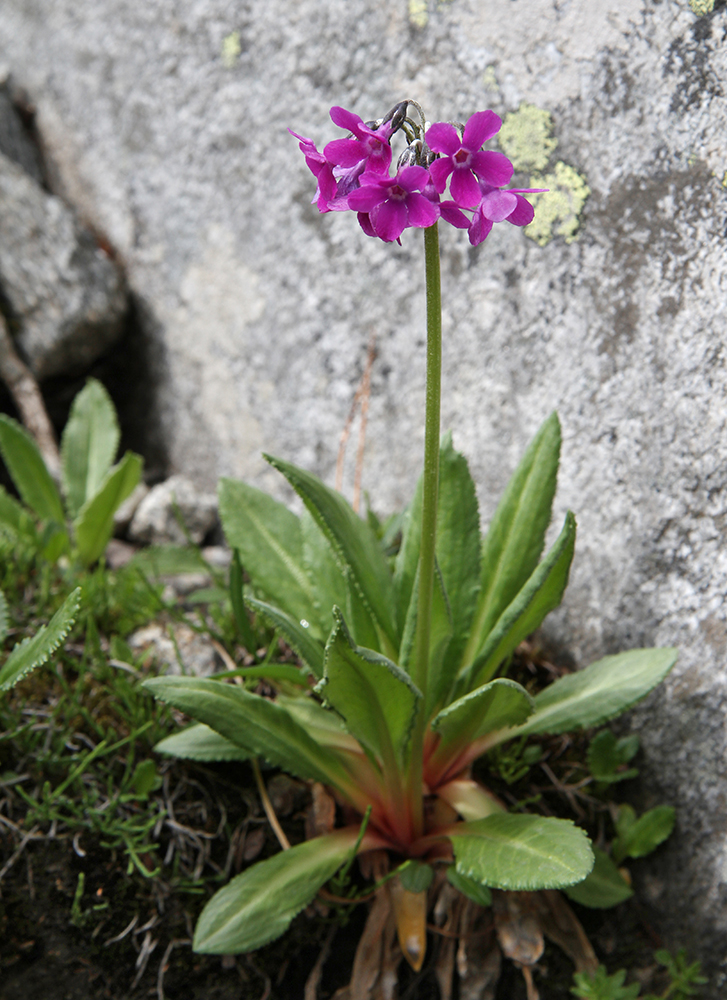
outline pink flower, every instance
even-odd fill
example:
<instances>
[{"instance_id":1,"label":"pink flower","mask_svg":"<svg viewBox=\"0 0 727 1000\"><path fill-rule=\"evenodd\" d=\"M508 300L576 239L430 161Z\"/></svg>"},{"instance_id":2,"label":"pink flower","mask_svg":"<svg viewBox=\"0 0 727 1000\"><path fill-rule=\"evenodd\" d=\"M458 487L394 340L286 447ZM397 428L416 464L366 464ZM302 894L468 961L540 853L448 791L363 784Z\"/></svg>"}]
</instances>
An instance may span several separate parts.
<instances>
[{"instance_id":1,"label":"pink flower","mask_svg":"<svg viewBox=\"0 0 727 1000\"><path fill-rule=\"evenodd\" d=\"M378 174L388 173L392 155L389 142L392 132L391 122L385 122L377 130L364 123L359 116L340 107L333 107L330 112L330 117L337 126L347 129L354 137L330 141L324 149L325 159L336 166L345 169L358 169L359 174L365 170Z\"/></svg>"},{"instance_id":2,"label":"pink flower","mask_svg":"<svg viewBox=\"0 0 727 1000\"><path fill-rule=\"evenodd\" d=\"M420 192L430 183L429 171L419 166L408 166L401 169L394 178L382 177L366 172L360 176L361 186L349 195L348 202L350 208L360 213L359 220L365 232L369 235L374 234L386 242L396 241L407 227L425 228L433 224L439 217L439 206ZM369 217L362 221L361 213Z\"/></svg>"},{"instance_id":3,"label":"pink flower","mask_svg":"<svg viewBox=\"0 0 727 1000\"><path fill-rule=\"evenodd\" d=\"M500 187L510 181L514 167L503 153L481 150L482 145L499 131L503 123L497 114L489 110L473 114L468 120L461 138L454 126L446 123L435 123L427 130L426 141L432 151L443 154L431 164L430 169L433 182L438 193L443 193L448 179L452 174L450 190L455 203L461 208L475 209L481 198L479 180L494 187Z\"/></svg>"}]
</instances>

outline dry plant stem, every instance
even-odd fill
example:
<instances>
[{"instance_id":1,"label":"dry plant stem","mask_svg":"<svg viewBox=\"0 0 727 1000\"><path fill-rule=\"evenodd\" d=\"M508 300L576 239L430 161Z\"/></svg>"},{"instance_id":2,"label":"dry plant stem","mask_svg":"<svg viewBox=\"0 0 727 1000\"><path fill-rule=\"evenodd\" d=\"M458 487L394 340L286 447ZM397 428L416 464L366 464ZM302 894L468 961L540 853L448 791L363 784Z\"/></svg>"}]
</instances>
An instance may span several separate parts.
<instances>
[{"instance_id":1,"label":"dry plant stem","mask_svg":"<svg viewBox=\"0 0 727 1000\"><path fill-rule=\"evenodd\" d=\"M282 849L286 850L290 849L291 845L280 824L274 810L262 778L259 764L257 759L252 759L252 766L255 779L262 802L265 813Z\"/></svg>"},{"instance_id":2,"label":"dry plant stem","mask_svg":"<svg viewBox=\"0 0 727 1000\"><path fill-rule=\"evenodd\" d=\"M4 316L0 313L0 376L8 387L24 425L37 443L46 465L54 478L58 480L60 473L60 457L54 433L38 384L29 368L22 361L16 351Z\"/></svg>"}]
</instances>

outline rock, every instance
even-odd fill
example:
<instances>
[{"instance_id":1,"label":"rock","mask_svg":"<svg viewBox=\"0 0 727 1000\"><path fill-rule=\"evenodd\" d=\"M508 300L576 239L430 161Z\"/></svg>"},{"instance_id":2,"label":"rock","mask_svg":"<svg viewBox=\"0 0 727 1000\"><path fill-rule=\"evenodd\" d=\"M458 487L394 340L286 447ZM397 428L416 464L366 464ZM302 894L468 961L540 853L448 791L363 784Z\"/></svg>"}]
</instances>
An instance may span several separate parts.
<instances>
[{"instance_id":1,"label":"rock","mask_svg":"<svg viewBox=\"0 0 727 1000\"><path fill-rule=\"evenodd\" d=\"M120 269L98 245L91 233L80 226L75 216L58 197L49 195L16 163L0 153L0 288L17 327L16 339L19 349L38 379L85 370L119 337L126 308L125 286Z\"/></svg>"},{"instance_id":2,"label":"rock","mask_svg":"<svg viewBox=\"0 0 727 1000\"><path fill-rule=\"evenodd\" d=\"M174 5L112 5L109 0L60 0L52 5L8 0L0 6L0 54L37 106L36 121L59 189L118 249L162 358L160 393L172 463L211 491L219 474L243 477L286 498L284 486L259 457L263 448L333 480L339 437L363 368L370 331L377 332L363 482L379 512L398 510L410 497L420 467L424 389L424 309L421 238L409 231L398 248L365 238L351 213L319 215L311 203L315 183L286 127L325 143L339 134L327 118L330 105L343 104L369 120L407 96L421 101L432 120L463 117L489 106L507 119L503 140L519 164L518 185L540 174L555 191L529 235L504 224L473 250L462 233L441 227L444 310L443 423L469 458L479 486L484 525L528 439L551 409L558 408L565 431L557 516L570 506L579 517L579 545L565 605L549 622L548 635L584 664L605 653L651 644L680 646L680 660L671 678L634 719L644 746L645 792L677 807L677 833L641 870L650 874L654 907L667 942L705 960L711 1000L725 995L727 916L727 760L726 495L725 243L727 138L725 5L698 18L685 0L470 0L387 3L368 0L278 0L232 7L224 0L180 0Z\"/></svg>"},{"instance_id":3,"label":"rock","mask_svg":"<svg viewBox=\"0 0 727 1000\"><path fill-rule=\"evenodd\" d=\"M215 657L215 652L208 638L200 635L188 626L177 622L173 622L167 627L158 623L154 623L137 630L128 637L127 643L137 656L146 653L153 656L158 663L165 665L167 674L206 677L218 670Z\"/></svg>"},{"instance_id":4,"label":"rock","mask_svg":"<svg viewBox=\"0 0 727 1000\"><path fill-rule=\"evenodd\" d=\"M39 152L28 131L16 106L12 83L0 68L0 152L18 165L39 184L43 184L43 172Z\"/></svg>"},{"instance_id":5,"label":"rock","mask_svg":"<svg viewBox=\"0 0 727 1000\"><path fill-rule=\"evenodd\" d=\"M114 533L118 536L123 536L126 532L141 502L149 494L149 487L142 481L136 487L129 496L119 507L114 516Z\"/></svg>"},{"instance_id":6,"label":"rock","mask_svg":"<svg viewBox=\"0 0 727 1000\"><path fill-rule=\"evenodd\" d=\"M181 516L191 539L196 544L200 544L216 523L217 513L217 500L214 494L200 493L189 479L182 475L175 475L151 489L138 505L128 530L128 535L131 541L157 545L168 543L183 545L187 543L185 533L179 523L176 508Z\"/></svg>"}]
</instances>

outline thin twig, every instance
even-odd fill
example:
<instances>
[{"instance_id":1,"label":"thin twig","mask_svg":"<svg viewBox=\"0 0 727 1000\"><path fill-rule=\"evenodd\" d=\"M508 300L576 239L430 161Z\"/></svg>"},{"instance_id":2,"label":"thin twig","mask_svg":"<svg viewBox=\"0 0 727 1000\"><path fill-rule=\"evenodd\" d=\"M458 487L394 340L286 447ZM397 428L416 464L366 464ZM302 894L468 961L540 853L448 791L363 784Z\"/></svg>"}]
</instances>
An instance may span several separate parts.
<instances>
[{"instance_id":1,"label":"thin twig","mask_svg":"<svg viewBox=\"0 0 727 1000\"><path fill-rule=\"evenodd\" d=\"M30 370L19 357L13 343L5 317L0 312L0 376L6 384L15 403L23 423L38 445L46 465L52 476L57 479L60 474L60 458L53 428L47 413L37 381Z\"/></svg>"},{"instance_id":2,"label":"thin twig","mask_svg":"<svg viewBox=\"0 0 727 1000\"><path fill-rule=\"evenodd\" d=\"M254 757L252 761L253 772L265 813L282 849L286 850L290 849L291 845L278 820L264 784L261 773L259 763Z\"/></svg>"},{"instance_id":3,"label":"thin twig","mask_svg":"<svg viewBox=\"0 0 727 1000\"><path fill-rule=\"evenodd\" d=\"M27 844L34 839L44 839L42 835L40 837L36 836L38 828L36 825L32 830L25 834L17 848L0 871L0 883L13 866L21 855Z\"/></svg>"},{"instance_id":4,"label":"thin twig","mask_svg":"<svg viewBox=\"0 0 727 1000\"><path fill-rule=\"evenodd\" d=\"M165 996L163 986L164 976L167 969L169 960L172 952L175 947L181 945L192 945L191 939L173 939L168 944L160 964L157 979L157 996L158 1000L165 1000Z\"/></svg>"},{"instance_id":5,"label":"thin twig","mask_svg":"<svg viewBox=\"0 0 727 1000\"><path fill-rule=\"evenodd\" d=\"M238 670L238 665L232 658L228 652L221 643L214 639L212 639L211 644L223 661L228 670L233 671Z\"/></svg>"},{"instance_id":6,"label":"thin twig","mask_svg":"<svg viewBox=\"0 0 727 1000\"><path fill-rule=\"evenodd\" d=\"M334 937L338 928L334 923L330 928L315 964L312 969L306 981L304 993L304 1000L317 1000L318 994L318 990L322 976L323 968L329 956Z\"/></svg>"}]
</instances>

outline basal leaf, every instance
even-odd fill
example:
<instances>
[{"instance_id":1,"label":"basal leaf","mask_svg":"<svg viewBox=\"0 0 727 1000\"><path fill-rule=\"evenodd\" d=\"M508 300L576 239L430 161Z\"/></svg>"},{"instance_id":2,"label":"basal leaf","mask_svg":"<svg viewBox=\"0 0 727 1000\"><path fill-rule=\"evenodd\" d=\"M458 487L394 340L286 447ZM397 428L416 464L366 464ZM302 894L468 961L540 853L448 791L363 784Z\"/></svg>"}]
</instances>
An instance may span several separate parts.
<instances>
[{"instance_id":1,"label":"basal leaf","mask_svg":"<svg viewBox=\"0 0 727 1000\"><path fill-rule=\"evenodd\" d=\"M510 679L498 678L484 685L451 704L436 716L430 725L440 734L440 742L432 758L432 767L443 766L454 758L462 748L491 732L524 722L534 709L534 700L522 686Z\"/></svg>"},{"instance_id":2,"label":"basal leaf","mask_svg":"<svg viewBox=\"0 0 727 1000\"><path fill-rule=\"evenodd\" d=\"M572 513L568 512L561 532L545 559L541 562L507 608L503 612L489 634L484 646L465 675L462 683L465 689L484 683L490 679L504 660L512 653L520 642L540 625L547 614L559 605L566 587L575 544L576 524Z\"/></svg>"},{"instance_id":3,"label":"basal leaf","mask_svg":"<svg viewBox=\"0 0 727 1000\"><path fill-rule=\"evenodd\" d=\"M24 507L8 494L4 488L0 485L0 532L4 529L13 535L37 541L37 534L33 520Z\"/></svg>"},{"instance_id":4,"label":"basal leaf","mask_svg":"<svg viewBox=\"0 0 727 1000\"><path fill-rule=\"evenodd\" d=\"M483 546L481 573L481 587L468 644L463 657L462 667L472 662L501 615L514 599L534 571L543 549L546 531L550 521L560 453L561 433L557 414L553 413L545 421L532 441L504 493L489 527Z\"/></svg>"},{"instance_id":5,"label":"basal leaf","mask_svg":"<svg viewBox=\"0 0 727 1000\"><path fill-rule=\"evenodd\" d=\"M8 690L24 677L37 667L45 663L65 639L74 623L80 605L81 587L74 590L66 599L47 626L42 626L35 635L16 645L0 670L0 692Z\"/></svg>"},{"instance_id":6,"label":"basal leaf","mask_svg":"<svg viewBox=\"0 0 727 1000\"><path fill-rule=\"evenodd\" d=\"M143 685L157 697L207 725L221 735L252 755L258 755L302 778L347 787L348 775L335 752L316 743L301 725L282 707L275 702L249 692L238 686L208 679L181 677L159 677L145 681Z\"/></svg>"},{"instance_id":7,"label":"basal leaf","mask_svg":"<svg viewBox=\"0 0 727 1000\"><path fill-rule=\"evenodd\" d=\"M640 817L627 824L617 823L619 835L614 841L612 846L614 859L620 861L627 857L640 858L652 853L660 844L670 836L675 822L675 810L672 806L662 805L650 809ZM623 812L630 807L622 806L620 811Z\"/></svg>"},{"instance_id":8,"label":"basal leaf","mask_svg":"<svg viewBox=\"0 0 727 1000\"><path fill-rule=\"evenodd\" d=\"M193 945L195 952L218 954L232 954L252 951L283 934L294 917L312 901L318 891L346 861L356 843L358 827L336 831L299 844L251 867L233 879L213 897L203 910L196 927Z\"/></svg>"},{"instance_id":9,"label":"basal leaf","mask_svg":"<svg viewBox=\"0 0 727 1000\"><path fill-rule=\"evenodd\" d=\"M593 869L583 881L564 889L567 896L581 905L593 908L611 908L633 896L633 891L620 873L616 865L606 853L592 845L595 861Z\"/></svg>"},{"instance_id":10,"label":"basal leaf","mask_svg":"<svg viewBox=\"0 0 727 1000\"><path fill-rule=\"evenodd\" d=\"M104 386L95 379L89 379L84 388L75 398L62 436L61 449L63 484L70 516L75 517L83 505L99 490L113 463L119 443L120 432L114 406Z\"/></svg>"},{"instance_id":11,"label":"basal leaf","mask_svg":"<svg viewBox=\"0 0 727 1000\"><path fill-rule=\"evenodd\" d=\"M204 724L199 723L190 726L163 739L154 746L155 751L177 757L201 761L219 761L234 760L243 761L249 759L251 754L222 736Z\"/></svg>"},{"instance_id":12,"label":"basal leaf","mask_svg":"<svg viewBox=\"0 0 727 1000\"><path fill-rule=\"evenodd\" d=\"M361 753L360 743L349 734L341 717L334 710L325 708L310 696L294 696L279 694L275 700L290 713L319 744L355 752Z\"/></svg>"},{"instance_id":13,"label":"basal leaf","mask_svg":"<svg viewBox=\"0 0 727 1000\"><path fill-rule=\"evenodd\" d=\"M347 630L340 611L336 609L334 613L336 624L326 647L324 680L318 687L323 696L344 719L349 732L387 767L396 767L396 762L401 760L408 741L421 695L407 674L394 663L377 653L355 645Z\"/></svg>"},{"instance_id":14,"label":"basal leaf","mask_svg":"<svg viewBox=\"0 0 727 1000\"><path fill-rule=\"evenodd\" d=\"M393 580L376 534L368 523L358 516L343 497L309 473L281 460L265 455L266 460L285 476L301 498L333 549L342 572L350 578L375 620L393 655L400 645L396 614Z\"/></svg>"},{"instance_id":15,"label":"basal leaf","mask_svg":"<svg viewBox=\"0 0 727 1000\"><path fill-rule=\"evenodd\" d=\"M41 519L54 521L61 526L66 522L59 491L46 467L36 443L28 432L16 421L4 414L0 414L0 452L16 487L23 500Z\"/></svg>"},{"instance_id":16,"label":"basal leaf","mask_svg":"<svg viewBox=\"0 0 727 1000\"><path fill-rule=\"evenodd\" d=\"M469 878L493 888L530 891L568 886L582 881L593 868L594 860L589 840L584 831L568 820L524 814L510 814L502 813L473 822L458 824L447 833L453 844L457 871Z\"/></svg>"},{"instance_id":17,"label":"basal leaf","mask_svg":"<svg viewBox=\"0 0 727 1000\"><path fill-rule=\"evenodd\" d=\"M450 865L446 870L448 880L453 887L478 905L484 907L488 907L492 905L492 895L490 891L487 887L476 881L461 874L454 865Z\"/></svg>"},{"instance_id":18,"label":"basal leaf","mask_svg":"<svg viewBox=\"0 0 727 1000\"><path fill-rule=\"evenodd\" d=\"M279 609L271 605L248 596L244 599L248 607L260 614L275 628L279 629L286 641L317 678L323 677L323 666L324 646L309 632L309 623L304 619L299 622Z\"/></svg>"},{"instance_id":19,"label":"basal leaf","mask_svg":"<svg viewBox=\"0 0 727 1000\"><path fill-rule=\"evenodd\" d=\"M316 627L317 638L324 640L327 633L319 631L316 620L310 621L315 605L315 597L313 587L303 565L302 539L299 519L283 505L261 491L240 481L222 478L218 488L220 517L227 540L231 548L239 550L242 564L251 578L255 589L297 621L306 620Z\"/></svg>"},{"instance_id":20,"label":"basal leaf","mask_svg":"<svg viewBox=\"0 0 727 1000\"><path fill-rule=\"evenodd\" d=\"M437 788L436 792L438 796L456 810L463 819L469 821L480 820L506 811L503 804L477 782L470 778L457 778Z\"/></svg>"},{"instance_id":21,"label":"basal leaf","mask_svg":"<svg viewBox=\"0 0 727 1000\"><path fill-rule=\"evenodd\" d=\"M429 660L425 714L428 719L446 701L455 678L449 666L448 652L453 633L453 627L450 606L439 567L436 563L430 625ZM418 573L417 571L404 626L399 654L399 663L407 672L411 673L418 614Z\"/></svg>"},{"instance_id":22,"label":"basal leaf","mask_svg":"<svg viewBox=\"0 0 727 1000\"><path fill-rule=\"evenodd\" d=\"M208 573L210 568L202 556L198 548L191 546L159 545L146 548L139 550L127 564L127 570L139 569L144 576L155 578L167 576L174 576L187 573Z\"/></svg>"},{"instance_id":23,"label":"basal leaf","mask_svg":"<svg viewBox=\"0 0 727 1000\"><path fill-rule=\"evenodd\" d=\"M560 678L535 696L536 711L525 723L504 735L507 739L525 734L566 732L574 729L595 727L629 709L643 698L666 677L676 661L678 650L671 648L656 648L635 650L603 658L584 669Z\"/></svg>"},{"instance_id":24,"label":"basal leaf","mask_svg":"<svg viewBox=\"0 0 727 1000\"><path fill-rule=\"evenodd\" d=\"M440 469L436 537L436 556L448 602L452 621L452 638L446 651L446 660L456 668L469 632L480 586L480 537L479 514L475 488L465 457L453 449L451 433L443 435L440 450ZM411 606L411 596L415 585L421 538L422 483L420 479L412 502L403 519L402 541L396 561L395 584L401 620Z\"/></svg>"},{"instance_id":25,"label":"basal leaf","mask_svg":"<svg viewBox=\"0 0 727 1000\"><path fill-rule=\"evenodd\" d=\"M87 566L96 561L103 553L113 532L115 511L133 491L140 481L143 462L141 457L131 452L127 452L119 463L109 472L100 487L82 506L74 523L76 545L80 561Z\"/></svg>"}]
</instances>

